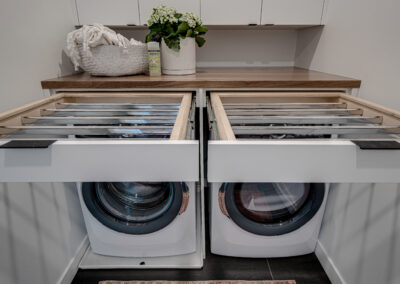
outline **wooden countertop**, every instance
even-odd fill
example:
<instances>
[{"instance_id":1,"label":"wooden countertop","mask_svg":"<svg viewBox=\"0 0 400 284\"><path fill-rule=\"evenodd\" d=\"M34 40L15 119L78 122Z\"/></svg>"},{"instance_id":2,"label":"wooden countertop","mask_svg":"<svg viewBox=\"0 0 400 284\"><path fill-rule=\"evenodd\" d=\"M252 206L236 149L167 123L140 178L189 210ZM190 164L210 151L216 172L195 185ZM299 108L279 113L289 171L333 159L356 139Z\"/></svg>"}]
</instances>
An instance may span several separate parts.
<instances>
[{"instance_id":1,"label":"wooden countertop","mask_svg":"<svg viewBox=\"0 0 400 284\"><path fill-rule=\"evenodd\" d=\"M254 88L359 88L361 83L360 80L304 69L292 67L273 67L271 68L198 68L197 73L192 75L176 76L169 76L165 75L157 77L153 77L142 75L119 77L92 77L86 73L84 73L46 80L41 82L43 89L101 89L146 88Z\"/></svg>"}]
</instances>

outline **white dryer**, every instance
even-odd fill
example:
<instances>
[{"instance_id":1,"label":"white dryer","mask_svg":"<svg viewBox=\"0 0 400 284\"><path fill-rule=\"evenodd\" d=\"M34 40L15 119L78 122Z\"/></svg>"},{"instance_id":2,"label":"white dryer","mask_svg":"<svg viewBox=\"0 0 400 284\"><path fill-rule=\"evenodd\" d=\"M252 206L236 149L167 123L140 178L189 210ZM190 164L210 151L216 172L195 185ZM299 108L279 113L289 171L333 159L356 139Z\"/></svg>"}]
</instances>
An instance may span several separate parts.
<instances>
[{"instance_id":1,"label":"white dryer","mask_svg":"<svg viewBox=\"0 0 400 284\"><path fill-rule=\"evenodd\" d=\"M78 185L79 194L85 222L92 251L101 255L125 257L150 257L169 256L187 254L196 251L196 230L195 183L167 182L154 182L150 183L136 182L117 182L111 183L97 182L95 183L82 183Z\"/></svg>"},{"instance_id":2,"label":"white dryer","mask_svg":"<svg viewBox=\"0 0 400 284\"><path fill-rule=\"evenodd\" d=\"M283 257L300 255L312 253L315 249L328 195L328 185L316 183L211 183L211 207L211 252L220 255L243 257Z\"/></svg>"}]
</instances>

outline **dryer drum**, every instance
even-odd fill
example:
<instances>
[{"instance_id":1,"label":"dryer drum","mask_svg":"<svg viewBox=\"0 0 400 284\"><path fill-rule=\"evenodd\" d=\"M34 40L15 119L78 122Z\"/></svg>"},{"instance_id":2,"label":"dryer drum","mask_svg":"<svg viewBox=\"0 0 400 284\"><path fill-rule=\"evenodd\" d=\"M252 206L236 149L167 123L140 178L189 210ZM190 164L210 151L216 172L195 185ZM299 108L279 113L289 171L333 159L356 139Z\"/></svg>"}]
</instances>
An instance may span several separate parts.
<instances>
[{"instance_id":1,"label":"dryer drum","mask_svg":"<svg viewBox=\"0 0 400 284\"><path fill-rule=\"evenodd\" d=\"M222 203L225 203L225 208L221 208L223 213L228 216L240 227L248 232L260 235L269 236L286 234L298 229L309 221L316 214L323 202L325 193L325 185L318 183L226 183L221 187L220 196L224 196L224 202L220 202L220 208Z\"/></svg>"},{"instance_id":2,"label":"dryer drum","mask_svg":"<svg viewBox=\"0 0 400 284\"><path fill-rule=\"evenodd\" d=\"M117 182L113 183L103 182L99 183L83 183L82 188L82 196L86 206L92 215L100 222L109 228L119 232L130 234L148 234L159 230L165 227L173 221L178 215L181 209L183 201L183 194L189 191L185 183L158 182L149 183L137 182Z\"/></svg>"}]
</instances>

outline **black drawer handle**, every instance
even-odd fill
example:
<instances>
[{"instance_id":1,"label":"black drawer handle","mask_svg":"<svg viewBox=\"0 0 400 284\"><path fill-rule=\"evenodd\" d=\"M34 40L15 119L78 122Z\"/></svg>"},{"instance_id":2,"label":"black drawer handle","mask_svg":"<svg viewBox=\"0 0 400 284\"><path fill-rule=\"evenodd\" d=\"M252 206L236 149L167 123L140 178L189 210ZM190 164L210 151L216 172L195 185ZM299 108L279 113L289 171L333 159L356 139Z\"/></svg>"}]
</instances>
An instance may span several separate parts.
<instances>
[{"instance_id":1,"label":"black drawer handle","mask_svg":"<svg viewBox=\"0 0 400 284\"><path fill-rule=\"evenodd\" d=\"M352 140L353 143L357 145L360 149L365 150L400 150L400 143L396 141L392 140L365 140Z\"/></svg>"},{"instance_id":2,"label":"black drawer handle","mask_svg":"<svg viewBox=\"0 0 400 284\"><path fill-rule=\"evenodd\" d=\"M0 148L11 149L40 149L47 148L55 142L58 140L12 140L2 145L0 145Z\"/></svg>"}]
</instances>

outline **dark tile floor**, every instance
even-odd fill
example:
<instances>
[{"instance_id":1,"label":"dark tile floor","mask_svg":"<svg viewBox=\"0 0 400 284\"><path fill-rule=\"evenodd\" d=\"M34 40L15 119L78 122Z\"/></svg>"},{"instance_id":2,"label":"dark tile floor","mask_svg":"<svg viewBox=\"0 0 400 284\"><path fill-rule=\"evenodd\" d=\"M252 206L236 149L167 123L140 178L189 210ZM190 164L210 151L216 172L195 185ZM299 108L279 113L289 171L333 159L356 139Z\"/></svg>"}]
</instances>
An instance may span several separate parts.
<instances>
[{"instance_id":1,"label":"dark tile floor","mask_svg":"<svg viewBox=\"0 0 400 284\"><path fill-rule=\"evenodd\" d=\"M238 258L220 256L208 253L203 269L197 270L116 270L79 270L72 283L75 284L86 284L97 283L102 280L179 280L183 281L206 280L291 280L296 280L297 284L316 284L331 283L314 254L297 257L266 259Z\"/></svg>"}]
</instances>

